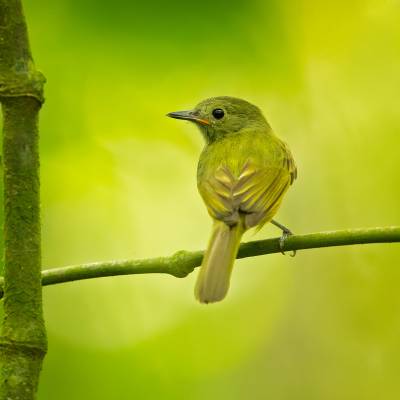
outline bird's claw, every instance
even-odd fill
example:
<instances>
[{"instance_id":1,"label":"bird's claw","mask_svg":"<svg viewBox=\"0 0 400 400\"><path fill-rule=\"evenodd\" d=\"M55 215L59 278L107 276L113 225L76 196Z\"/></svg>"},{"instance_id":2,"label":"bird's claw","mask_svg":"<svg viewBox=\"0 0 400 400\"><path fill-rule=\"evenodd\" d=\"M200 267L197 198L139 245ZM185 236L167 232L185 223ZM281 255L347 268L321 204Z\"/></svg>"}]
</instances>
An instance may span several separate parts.
<instances>
[{"instance_id":1,"label":"bird's claw","mask_svg":"<svg viewBox=\"0 0 400 400\"><path fill-rule=\"evenodd\" d=\"M288 229L286 229L282 231L282 235L279 240L279 247L282 254L285 255L284 247L286 239L294 234ZM296 250L293 250L290 256L293 257L296 255Z\"/></svg>"}]
</instances>

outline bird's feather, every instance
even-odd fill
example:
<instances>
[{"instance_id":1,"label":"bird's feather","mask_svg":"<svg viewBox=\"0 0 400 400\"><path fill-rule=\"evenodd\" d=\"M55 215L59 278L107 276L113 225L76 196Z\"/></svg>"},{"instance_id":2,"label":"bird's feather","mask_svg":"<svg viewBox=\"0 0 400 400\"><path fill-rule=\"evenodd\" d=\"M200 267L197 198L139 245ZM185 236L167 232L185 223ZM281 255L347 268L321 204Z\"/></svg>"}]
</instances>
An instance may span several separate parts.
<instances>
[{"instance_id":1,"label":"bird's feather","mask_svg":"<svg viewBox=\"0 0 400 400\"><path fill-rule=\"evenodd\" d=\"M195 287L195 297L202 303L210 303L222 300L226 295L229 288L230 278L233 265L244 229L240 223L233 226L229 226L223 222L216 220L214 223L213 229L209 244L204 256L201 269Z\"/></svg>"},{"instance_id":2,"label":"bird's feather","mask_svg":"<svg viewBox=\"0 0 400 400\"><path fill-rule=\"evenodd\" d=\"M273 152L273 157L267 158L268 163L258 161L256 157L249 156L233 165L228 156L206 177L200 181L199 189L211 216L216 219L222 221L231 226L236 224L243 216L245 230L254 226L262 226L272 218L280 204L284 194L296 176L296 168L290 152L284 143L276 138L277 142Z\"/></svg>"}]
</instances>

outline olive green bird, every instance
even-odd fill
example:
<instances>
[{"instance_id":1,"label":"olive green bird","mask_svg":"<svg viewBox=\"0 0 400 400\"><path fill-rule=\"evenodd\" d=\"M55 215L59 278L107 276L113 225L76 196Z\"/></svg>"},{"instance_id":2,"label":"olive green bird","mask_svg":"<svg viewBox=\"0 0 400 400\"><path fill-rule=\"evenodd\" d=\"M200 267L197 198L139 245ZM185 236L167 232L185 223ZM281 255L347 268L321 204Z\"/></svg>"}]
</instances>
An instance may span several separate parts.
<instances>
[{"instance_id":1,"label":"olive green bird","mask_svg":"<svg viewBox=\"0 0 400 400\"><path fill-rule=\"evenodd\" d=\"M195 296L202 304L220 301L226 296L229 286L231 272L238 250L242 236L245 231L253 227L260 228L270 221L283 230L282 247L286 236L291 233L287 228L272 219L279 207L285 193L296 177L297 171L292 155L286 144L275 135L259 108L242 99L224 96L207 99L198 104L193 110L168 113L169 117L191 121L196 123L204 137L206 144L199 159L197 177L198 189L213 220L212 234L204 256L195 288Z\"/></svg>"}]
</instances>

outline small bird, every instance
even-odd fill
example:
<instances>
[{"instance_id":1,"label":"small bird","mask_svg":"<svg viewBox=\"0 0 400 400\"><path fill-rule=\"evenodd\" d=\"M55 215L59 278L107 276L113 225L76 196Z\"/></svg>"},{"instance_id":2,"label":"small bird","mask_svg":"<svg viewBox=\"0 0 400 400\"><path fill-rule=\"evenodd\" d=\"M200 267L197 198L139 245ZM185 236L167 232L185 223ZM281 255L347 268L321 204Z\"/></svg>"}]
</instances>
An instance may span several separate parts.
<instances>
[{"instance_id":1,"label":"small bird","mask_svg":"<svg viewBox=\"0 0 400 400\"><path fill-rule=\"evenodd\" d=\"M284 241L291 231L272 219L279 207L284 195L297 176L297 171L293 157L286 144L275 135L259 108L242 99L225 96L208 98L200 103L192 110L167 113L169 117L194 122L200 129L206 143L199 160L197 172L197 181L198 189L213 220L212 234L202 262L195 288L195 297L202 303L210 303L220 301L226 296L229 286L232 267L237 254L243 233L253 227L260 228L269 221L284 231L280 242L282 251Z\"/></svg>"}]
</instances>

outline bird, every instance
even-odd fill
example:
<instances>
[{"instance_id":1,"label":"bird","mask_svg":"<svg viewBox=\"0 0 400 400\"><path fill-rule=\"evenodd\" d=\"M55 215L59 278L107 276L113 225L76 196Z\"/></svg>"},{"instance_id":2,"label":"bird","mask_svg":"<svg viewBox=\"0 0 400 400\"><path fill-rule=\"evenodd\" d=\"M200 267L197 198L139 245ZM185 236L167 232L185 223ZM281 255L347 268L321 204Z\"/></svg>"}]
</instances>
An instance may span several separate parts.
<instances>
[{"instance_id":1,"label":"bird","mask_svg":"<svg viewBox=\"0 0 400 400\"><path fill-rule=\"evenodd\" d=\"M199 192L213 221L212 233L204 255L195 287L195 297L201 303L214 303L224 299L229 289L231 273L243 234L251 228L259 229L267 223L271 222L282 230L280 245L283 253L284 240L293 232L273 219L287 190L297 177L297 167L287 144L276 136L259 108L243 99L227 96L220 96L202 100L193 110L171 112L166 115L172 118L190 121L197 125L206 143L200 155L197 170L197 184Z\"/></svg>"}]
</instances>

